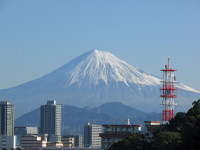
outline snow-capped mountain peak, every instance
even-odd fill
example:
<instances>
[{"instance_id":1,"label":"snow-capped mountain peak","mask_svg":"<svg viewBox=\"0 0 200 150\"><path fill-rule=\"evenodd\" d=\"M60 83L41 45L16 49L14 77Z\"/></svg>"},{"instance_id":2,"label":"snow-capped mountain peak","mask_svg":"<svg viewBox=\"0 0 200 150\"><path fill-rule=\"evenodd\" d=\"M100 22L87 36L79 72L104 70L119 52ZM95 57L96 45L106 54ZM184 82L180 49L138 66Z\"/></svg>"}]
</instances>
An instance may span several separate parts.
<instances>
[{"instance_id":1,"label":"snow-capped mountain peak","mask_svg":"<svg viewBox=\"0 0 200 150\"><path fill-rule=\"evenodd\" d=\"M68 81L70 85L79 82L80 86L82 81L86 79L90 81L88 83L90 87L93 83L93 85L97 85L100 81L103 81L107 86L108 82L108 81L123 82L128 86L133 83L135 84L146 85L159 85L161 80L157 78L148 74L141 72L135 67L118 58L112 54L106 51L102 51L98 50L94 50L87 53L88 54L87 56L83 55L82 55L76 59L82 60L80 61L76 60L75 62L77 62L76 66L71 70L67 71L66 74L70 74Z\"/></svg>"}]
</instances>

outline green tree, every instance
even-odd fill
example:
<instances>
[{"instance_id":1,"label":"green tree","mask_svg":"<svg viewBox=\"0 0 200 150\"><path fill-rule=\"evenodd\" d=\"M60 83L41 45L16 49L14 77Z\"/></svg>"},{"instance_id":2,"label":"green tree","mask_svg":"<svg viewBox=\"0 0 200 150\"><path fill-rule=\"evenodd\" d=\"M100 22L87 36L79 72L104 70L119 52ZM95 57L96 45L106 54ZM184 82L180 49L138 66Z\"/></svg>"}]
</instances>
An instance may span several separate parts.
<instances>
[{"instance_id":1,"label":"green tree","mask_svg":"<svg viewBox=\"0 0 200 150\"><path fill-rule=\"evenodd\" d=\"M179 149L182 143L182 135L180 133L176 132L161 132L157 134L156 134L154 138L153 145L152 143L152 148L156 150L175 150Z\"/></svg>"},{"instance_id":2,"label":"green tree","mask_svg":"<svg viewBox=\"0 0 200 150\"><path fill-rule=\"evenodd\" d=\"M200 149L200 98L198 101L194 101L193 103L193 107L190 109L189 110L186 114L184 128L183 134L184 140L184 148L186 149L195 150Z\"/></svg>"},{"instance_id":3,"label":"green tree","mask_svg":"<svg viewBox=\"0 0 200 150\"><path fill-rule=\"evenodd\" d=\"M147 142L144 141L144 138L140 137L142 136L135 135L133 135L119 142L115 143L111 146L109 150L150 150L151 148L151 144Z\"/></svg>"},{"instance_id":4,"label":"green tree","mask_svg":"<svg viewBox=\"0 0 200 150\"><path fill-rule=\"evenodd\" d=\"M177 132L182 133L184 129L185 119L185 113L183 112L179 112L175 114L177 115L168 122L170 123L166 125L164 129L164 130L173 132Z\"/></svg>"}]
</instances>

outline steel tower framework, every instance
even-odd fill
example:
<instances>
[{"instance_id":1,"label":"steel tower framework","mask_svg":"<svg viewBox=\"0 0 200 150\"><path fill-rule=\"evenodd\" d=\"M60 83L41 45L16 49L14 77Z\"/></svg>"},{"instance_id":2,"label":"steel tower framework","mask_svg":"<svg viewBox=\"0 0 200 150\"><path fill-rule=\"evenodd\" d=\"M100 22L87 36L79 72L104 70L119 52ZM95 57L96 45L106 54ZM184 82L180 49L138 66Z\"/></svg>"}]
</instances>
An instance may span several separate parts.
<instances>
[{"instance_id":1,"label":"steel tower framework","mask_svg":"<svg viewBox=\"0 0 200 150\"><path fill-rule=\"evenodd\" d=\"M168 65L165 65L165 69L160 70L163 71L163 81L161 81L163 85L161 89L160 90L161 92L160 97L162 97L162 104L160 105L163 105L163 122L167 122L172 118L174 118L174 105L177 105L174 102L174 98L177 98L176 92L177 94L177 90L174 86L174 85L176 82L176 76L174 76L174 72L178 70L168 68L170 67L169 66L169 57L168 60Z\"/></svg>"}]
</instances>

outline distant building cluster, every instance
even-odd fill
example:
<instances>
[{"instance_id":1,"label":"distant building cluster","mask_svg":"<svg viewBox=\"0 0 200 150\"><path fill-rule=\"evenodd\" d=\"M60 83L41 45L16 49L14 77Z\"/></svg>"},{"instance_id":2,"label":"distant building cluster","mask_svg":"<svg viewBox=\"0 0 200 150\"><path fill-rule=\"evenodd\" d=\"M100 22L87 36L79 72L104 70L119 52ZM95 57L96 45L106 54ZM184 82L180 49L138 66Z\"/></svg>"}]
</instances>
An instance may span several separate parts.
<instances>
[{"instance_id":1,"label":"distant building cluster","mask_svg":"<svg viewBox=\"0 0 200 150\"><path fill-rule=\"evenodd\" d=\"M154 133L159 131L163 128L162 122L158 121L144 121L145 128L142 132L142 125L131 125L128 118L125 123L120 125L116 124L110 124L96 125L89 123L85 123L84 128L84 136L80 135L61 135L61 122L62 124L61 115L61 105L57 105L55 100L50 100L44 105L40 105L40 127L14 127L14 105L7 101L0 101L0 150L57 150L55 149L64 150L107 150L114 143L122 140L127 137L132 135L143 136L146 141L152 141ZM83 136L84 138L84 145L83 142Z\"/></svg>"},{"instance_id":2,"label":"distant building cluster","mask_svg":"<svg viewBox=\"0 0 200 150\"><path fill-rule=\"evenodd\" d=\"M61 107L60 105L56 105L56 101L54 100L48 100L46 105L41 105L40 110L40 127L14 127L14 105L7 101L0 101L0 150L39 150L55 148L63 149L62 148L66 150L68 148L73 149L77 149L83 148L82 141L82 136L80 135L61 135Z\"/></svg>"}]
</instances>

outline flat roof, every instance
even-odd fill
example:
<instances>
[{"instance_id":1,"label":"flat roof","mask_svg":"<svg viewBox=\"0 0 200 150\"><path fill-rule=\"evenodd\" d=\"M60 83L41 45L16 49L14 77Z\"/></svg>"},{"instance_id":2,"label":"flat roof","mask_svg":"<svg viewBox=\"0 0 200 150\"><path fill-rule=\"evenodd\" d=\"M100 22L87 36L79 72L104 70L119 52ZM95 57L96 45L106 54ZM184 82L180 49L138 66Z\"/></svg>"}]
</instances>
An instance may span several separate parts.
<instances>
[{"instance_id":1,"label":"flat roof","mask_svg":"<svg viewBox=\"0 0 200 150\"><path fill-rule=\"evenodd\" d=\"M108 124L104 124L101 126L108 127L142 127L142 125L118 125Z\"/></svg>"},{"instance_id":2,"label":"flat roof","mask_svg":"<svg viewBox=\"0 0 200 150\"><path fill-rule=\"evenodd\" d=\"M8 101L0 101L0 104L3 105L9 105L12 104Z\"/></svg>"},{"instance_id":3,"label":"flat roof","mask_svg":"<svg viewBox=\"0 0 200 150\"><path fill-rule=\"evenodd\" d=\"M143 134L136 133L138 134L134 133L126 132L128 133L119 133L115 134L109 133L103 133L99 134L100 137L105 138L125 138L129 136L134 135L140 136Z\"/></svg>"},{"instance_id":4,"label":"flat roof","mask_svg":"<svg viewBox=\"0 0 200 150\"><path fill-rule=\"evenodd\" d=\"M144 123L162 123L162 121L144 121Z\"/></svg>"}]
</instances>

